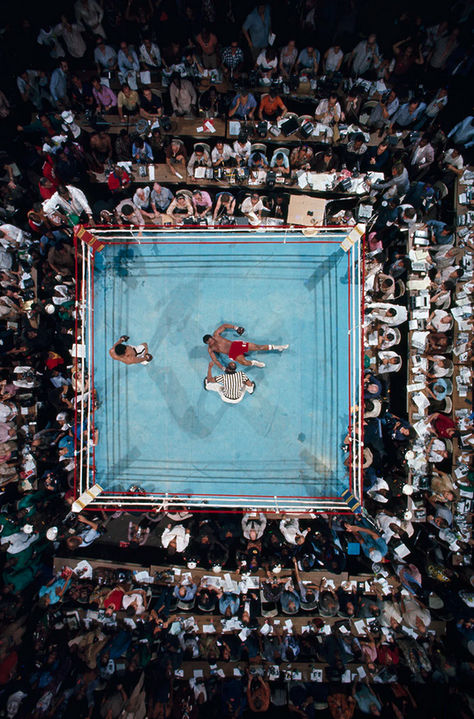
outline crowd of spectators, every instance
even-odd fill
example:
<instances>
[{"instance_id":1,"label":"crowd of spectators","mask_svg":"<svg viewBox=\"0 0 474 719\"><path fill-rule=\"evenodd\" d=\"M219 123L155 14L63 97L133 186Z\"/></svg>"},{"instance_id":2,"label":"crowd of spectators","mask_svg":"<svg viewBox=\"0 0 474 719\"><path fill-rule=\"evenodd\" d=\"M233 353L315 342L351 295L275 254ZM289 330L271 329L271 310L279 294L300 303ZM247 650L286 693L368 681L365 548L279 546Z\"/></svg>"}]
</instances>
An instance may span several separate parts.
<instances>
[{"instance_id":1,"label":"crowd of spectators","mask_svg":"<svg viewBox=\"0 0 474 719\"><path fill-rule=\"evenodd\" d=\"M0 655L0 705L4 717L92 719L238 716L363 717L447 719L472 716L473 597L471 559L473 410L453 408L453 395L472 383L472 232L468 218L461 230L453 210L459 181L467 188L466 214L472 205L470 162L474 125L467 91L472 78L471 3L455 3L448 18L432 15L434 8L384 8L371 3L275 2L271 4L121 0L77 0L56 8L53 3L22 14L12 6L1 10L0 167L1 378L0 537L2 568ZM76 259L72 228L79 223L118 225L286 222L291 195L306 172L330 176L326 187L342 195L364 174L363 192L328 206L327 223L355 224L362 204L370 212L365 239L364 509L352 515L206 514L163 506L146 514L74 512L75 403L88 400L88 376L77 368ZM204 142L170 133L171 123L194 117L242 122L236 138ZM274 149L269 128L297 115L301 143ZM177 182L144 181L151 164L165 164ZM229 169L236 187L218 188ZM406 412L407 390L414 406Z\"/></svg>"}]
</instances>

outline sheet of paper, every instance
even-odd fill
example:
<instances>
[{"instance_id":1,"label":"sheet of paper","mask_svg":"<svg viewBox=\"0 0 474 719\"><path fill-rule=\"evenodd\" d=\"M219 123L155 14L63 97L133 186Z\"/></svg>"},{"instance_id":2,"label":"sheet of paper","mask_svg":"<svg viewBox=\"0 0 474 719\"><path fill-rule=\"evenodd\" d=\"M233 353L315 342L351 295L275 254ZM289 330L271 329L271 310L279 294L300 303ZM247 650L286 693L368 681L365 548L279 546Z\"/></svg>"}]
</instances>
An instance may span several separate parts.
<instances>
[{"instance_id":1,"label":"sheet of paper","mask_svg":"<svg viewBox=\"0 0 474 719\"><path fill-rule=\"evenodd\" d=\"M354 621L354 626L358 634L365 634L365 622L362 618L358 620Z\"/></svg>"},{"instance_id":2,"label":"sheet of paper","mask_svg":"<svg viewBox=\"0 0 474 719\"><path fill-rule=\"evenodd\" d=\"M271 665L268 669L268 678L272 680L277 679L279 678L280 674L280 669L278 665Z\"/></svg>"},{"instance_id":3,"label":"sheet of paper","mask_svg":"<svg viewBox=\"0 0 474 719\"><path fill-rule=\"evenodd\" d=\"M239 635L238 635L242 642L246 642L245 641L250 633L250 629L249 629L245 627L240 631Z\"/></svg>"},{"instance_id":4,"label":"sheet of paper","mask_svg":"<svg viewBox=\"0 0 474 719\"><path fill-rule=\"evenodd\" d=\"M307 187L308 183L308 178L307 174L304 172L298 176L298 184L301 189L305 189Z\"/></svg>"},{"instance_id":5,"label":"sheet of paper","mask_svg":"<svg viewBox=\"0 0 474 719\"><path fill-rule=\"evenodd\" d=\"M203 676L203 670L201 669L194 669L193 671L193 675L195 679L204 677Z\"/></svg>"},{"instance_id":6,"label":"sheet of paper","mask_svg":"<svg viewBox=\"0 0 474 719\"><path fill-rule=\"evenodd\" d=\"M359 676L360 679L362 679L366 676L366 672L363 666L359 666L358 668L357 666L357 672Z\"/></svg>"},{"instance_id":7,"label":"sheet of paper","mask_svg":"<svg viewBox=\"0 0 474 719\"><path fill-rule=\"evenodd\" d=\"M352 680L352 675L350 670L347 670L342 674L341 679L342 683L350 683Z\"/></svg>"},{"instance_id":8,"label":"sheet of paper","mask_svg":"<svg viewBox=\"0 0 474 719\"><path fill-rule=\"evenodd\" d=\"M420 411L420 412L424 413L424 410L428 407L430 403L426 396L421 392L420 392L413 394L413 400L417 406Z\"/></svg>"},{"instance_id":9,"label":"sheet of paper","mask_svg":"<svg viewBox=\"0 0 474 719\"><path fill-rule=\"evenodd\" d=\"M216 626L215 628L214 624L204 624L202 628L203 633L208 634L216 633Z\"/></svg>"},{"instance_id":10,"label":"sheet of paper","mask_svg":"<svg viewBox=\"0 0 474 719\"><path fill-rule=\"evenodd\" d=\"M406 545L402 544L394 548L397 555L401 558L403 558L409 554L410 554L410 550L409 549Z\"/></svg>"}]
</instances>

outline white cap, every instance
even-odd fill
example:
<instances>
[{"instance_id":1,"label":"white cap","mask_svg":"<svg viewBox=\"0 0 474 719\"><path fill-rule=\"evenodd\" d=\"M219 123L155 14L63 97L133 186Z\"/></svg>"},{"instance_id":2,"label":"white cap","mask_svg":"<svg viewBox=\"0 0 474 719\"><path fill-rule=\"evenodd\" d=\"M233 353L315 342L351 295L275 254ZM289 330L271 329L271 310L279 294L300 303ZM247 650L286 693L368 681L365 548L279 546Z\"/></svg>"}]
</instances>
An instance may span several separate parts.
<instances>
[{"instance_id":1,"label":"white cap","mask_svg":"<svg viewBox=\"0 0 474 719\"><path fill-rule=\"evenodd\" d=\"M52 527L51 527L47 530L46 535L47 539L51 541L55 541L58 535L58 528L54 526Z\"/></svg>"},{"instance_id":2,"label":"white cap","mask_svg":"<svg viewBox=\"0 0 474 719\"><path fill-rule=\"evenodd\" d=\"M197 565L195 561L189 561L187 564L187 568L190 569L194 569L198 566Z\"/></svg>"},{"instance_id":3,"label":"white cap","mask_svg":"<svg viewBox=\"0 0 474 719\"><path fill-rule=\"evenodd\" d=\"M68 110L67 111L63 111L61 114L62 119L67 123L69 124L73 122L74 120L74 115L72 111Z\"/></svg>"},{"instance_id":4,"label":"white cap","mask_svg":"<svg viewBox=\"0 0 474 719\"><path fill-rule=\"evenodd\" d=\"M50 303L49 303L44 306L45 311L49 314L53 314L55 312L55 308L54 304Z\"/></svg>"},{"instance_id":5,"label":"white cap","mask_svg":"<svg viewBox=\"0 0 474 719\"><path fill-rule=\"evenodd\" d=\"M414 490L413 486L409 484L404 484L402 490L403 493L408 496L412 495Z\"/></svg>"},{"instance_id":6,"label":"white cap","mask_svg":"<svg viewBox=\"0 0 474 719\"><path fill-rule=\"evenodd\" d=\"M382 555L380 551L374 548L370 550L370 558L373 563L379 563L382 559Z\"/></svg>"},{"instance_id":7,"label":"white cap","mask_svg":"<svg viewBox=\"0 0 474 719\"><path fill-rule=\"evenodd\" d=\"M34 530L33 526L30 524L25 524L23 527L23 532L26 534L32 534Z\"/></svg>"},{"instance_id":8,"label":"white cap","mask_svg":"<svg viewBox=\"0 0 474 719\"><path fill-rule=\"evenodd\" d=\"M216 573L216 574L221 572L222 568L223 567L219 564L214 564L212 568L213 572Z\"/></svg>"},{"instance_id":9,"label":"white cap","mask_svg":"<svg viewBox=\"0 0 474 719\"><path fill-rule=\"evenodd\" d=\"M64 410L63 412L59 412L56 417L56 421L61 422L66 420L67 414Z\"/></svg>"}]
</instances>

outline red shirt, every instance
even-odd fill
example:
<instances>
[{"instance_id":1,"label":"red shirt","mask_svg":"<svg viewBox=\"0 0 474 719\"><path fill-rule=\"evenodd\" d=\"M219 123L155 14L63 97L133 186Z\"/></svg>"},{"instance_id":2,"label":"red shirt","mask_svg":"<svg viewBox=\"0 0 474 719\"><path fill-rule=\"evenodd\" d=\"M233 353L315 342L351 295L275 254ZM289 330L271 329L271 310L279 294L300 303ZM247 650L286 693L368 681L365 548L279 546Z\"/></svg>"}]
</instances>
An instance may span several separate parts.
<instances>
[{"instance_id":1,"label":"red shirt","mask_svg":"<svg viewBox=\"0 0 474 719\"><path fill-rule=\"evenodd\" d=\"M18 661L18 656L15 650L12 650L0 663L0 685L4 685L10 681L13 671Z\"/></svg>"},{"instance_id":2,"label":"red shirt","mask_svg":"<svg viewBox=\"0 0 474 719\"><path fill-rule=\"evenodd\" d=\"M443 414L439 414L439 415L436 419L432 421L432 425L436 433L439 438L446 438L450 437L447 430L456 428L455 422L447 415Z\"/></svg>"},{"instance_id":3,"label":"red shirt","mask_svg":"<svg viewBox=\"0 0 474 719\"><path fill-rule=\"evenodd\" d=\"M121 189L126 184L130 182L130 178L127 172L125 170L122 177L118 177L114 172L110 173L108 180L108 187L111 192L115 192Z\"/></svg>"},{"instance_id":4,"label":"red shirt","mask_svg":"<svg viewBox=\"0 0 474 719\"><path fill-rule=\"evenodd\" d=\"M110 594L104 601L104 607L107 608L110 606L112 606L116 612L121 609L122 605L122 601L124 594L123 590L118 589L114 589Z\"/></svg>"},{"instance_id":5,"label":"red shirt","mask_svg":"<svg viewBox=\"0 0 474 719\"><path fill-rule=\"evenodd\" d=\"M54 186L49 188L44 186L41 184L38 185L39 189L39 192L43 200L45 200L50 199L50 198L55 192L56 191Z\"/></svg>"},{"instance_id":6,"label":"red shirt","mask_svg":"<svg viewBox=\"0 0 474 719\"><path fill-rule=\"evenodd\" d=\"M42 174L52 182L54 187L54 191L56 191L59 182L56 176L53 161L50 155L47 156L42 168Z\"/></svg>"}]
</instances>

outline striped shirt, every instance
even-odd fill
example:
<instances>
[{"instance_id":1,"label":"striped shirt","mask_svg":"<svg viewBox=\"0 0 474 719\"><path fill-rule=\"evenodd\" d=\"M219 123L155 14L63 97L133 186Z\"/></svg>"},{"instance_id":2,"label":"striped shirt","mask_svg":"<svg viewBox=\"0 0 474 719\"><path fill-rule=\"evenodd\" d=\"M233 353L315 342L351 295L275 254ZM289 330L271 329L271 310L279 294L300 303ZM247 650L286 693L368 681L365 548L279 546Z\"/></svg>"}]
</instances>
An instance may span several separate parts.
<instances>
[{"instance_id":1,"label":"striped shirt","mask_svg":"<svg viewBox=\"0 0 474 719\"><path fill-rule=\"evenodd\" d=\"M244 384L248 379L244 372L240 371L230 374L226 373L215 377L215 381L223 386L223 395L228 399L236 400L240 398Z\"/></svg>"}]
</instances>

